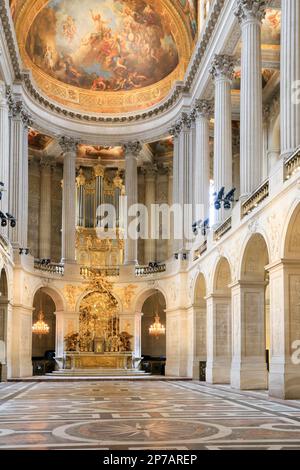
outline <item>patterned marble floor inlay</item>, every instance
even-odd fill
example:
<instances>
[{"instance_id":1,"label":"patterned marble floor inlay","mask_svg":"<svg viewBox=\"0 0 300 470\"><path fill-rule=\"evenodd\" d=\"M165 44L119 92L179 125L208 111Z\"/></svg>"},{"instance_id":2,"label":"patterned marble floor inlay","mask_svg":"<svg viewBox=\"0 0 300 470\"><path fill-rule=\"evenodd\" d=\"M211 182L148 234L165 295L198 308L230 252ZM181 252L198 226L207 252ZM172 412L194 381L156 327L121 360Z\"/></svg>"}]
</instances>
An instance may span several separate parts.
<instances>
[{"instance_id":1,"label":"patterned marble floor inlay","mask_svg":"<svg viewBox=\"0 0 300 470\"><path fill-rule=\"evenodd\" d=\"M208 449L212 450L233 449L300 449L300 401L271 400L265 392L245 392L235 391L225 386L214 386L202 385L198 382L139 382L129 381L91 382L87 381L66 383L52 382L0 384L0 449L94 449L113 450L162 449L195 450Z\"/></svg>"}]
</instances>

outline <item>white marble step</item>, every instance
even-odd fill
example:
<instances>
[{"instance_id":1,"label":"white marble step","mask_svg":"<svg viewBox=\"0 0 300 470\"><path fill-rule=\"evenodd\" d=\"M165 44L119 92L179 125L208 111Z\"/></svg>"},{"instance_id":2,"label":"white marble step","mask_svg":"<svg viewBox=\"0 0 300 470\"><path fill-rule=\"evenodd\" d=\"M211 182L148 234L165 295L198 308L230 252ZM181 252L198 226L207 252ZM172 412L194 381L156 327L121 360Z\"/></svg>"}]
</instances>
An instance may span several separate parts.
<instances>
[{"instance_id":1,"label":"white marble step","mask_svg":"<svg viewBox=\"0 0 300 470\"><path fill-rule=\"evenodd\" d=\"M98 368L96 369L87 369L65 370L61 370L55 371L49 374L46 374L46 376L59 377L66 377L68 376L77 377L102 376L144 376L151 375L144 372L145 371L141 371L134 369L126 369L128 370L120 369L116 369Z\"/></svg>"}]
</instances>

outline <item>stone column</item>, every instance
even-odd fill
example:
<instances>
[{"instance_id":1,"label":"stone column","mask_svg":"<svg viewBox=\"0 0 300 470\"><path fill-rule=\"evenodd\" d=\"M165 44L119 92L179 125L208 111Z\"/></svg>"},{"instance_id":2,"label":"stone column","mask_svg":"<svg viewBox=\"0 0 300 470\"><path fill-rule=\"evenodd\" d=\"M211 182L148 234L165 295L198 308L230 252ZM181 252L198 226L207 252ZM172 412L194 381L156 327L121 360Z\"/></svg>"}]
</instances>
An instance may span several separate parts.
<instances>
[{"instance_id":1,"label":"stone column","mask_svg":"<svg viewBox=\"0 0 300 470\"><path fill-rule=\"evenodd\" d=\"M233 324L232 328L233 334L233 353L231 373L231 386L234 388L248 390L263 389L267 389L268 385L268 376L266 360L265 335L265 282L259 282L241 281L232 287L232 314Z\"/></svg>"},{"instance_id":2,"label":"stone column","mask_svg":"<svg viewBox=\"0 0 300 470\"><path fill-rule=\"evenodd\" d=\"M200 374L200 361L207 361L206 334L207 327L206 322L206 305L194 305L193 310L193 377L195 380L199 380Z\"/></svg>"},{"instance_id":3,"label":"stone column","mask_svg":"<svg viewBox=\"0 0 300 470\"><path fill-rule=\"evenodd\" d=\"M268 266L270 276L270 330L271 336L269 386L269 392L270 396L282 399L300 399L299 347L300 333L299 315L300 305L300 264L295 259L287 260Z\"/></svg>"},{"instance_id":4,"label":"stone column","mask_svg":"<svg viewBox=\"0 0 300 470\"><path fill-rule=\"evenodd\" d=\"M209 122L212 109L212 102L205 100L197 100L195 108L195 146L193 158L193 177L194 181L193 202L194 207L193 218L194 221L205 220L209 215L210 177L210 160L209 137Z\"/></svg>"},{"instance_id":5,"label":"stone column","mask_svg":"<svg viewBox=\"0 0 300 470\"><path fill-rule=\"evenodd\" d=\"M152 205L156 204L156 176L157 172L155 167L151 166L152 167L146 168L145 177L145 205L147 209L148 213L148 237L145 241L144 247L145 259L146 264L156 261L156 242L155 238L152 238L152 232L153 228L151 221L151 211Z\"/></svg>"},{"instance_id":6,"label":"stone column","mask_svg":"<svg viewBox=\"0 0 300 470\"><path fill-rule=\"evenodd\" d=\"M207 297L207 359L206 382L214 384L223 384L230 383L231 351L231 300L228 296L221 294L213 294Z\"/></svg>"},{"instance_id":7,"label":"stone column","mask_svg":"<svg viewBox=\"0 0 300 470\"><path fill-rule=\"evenodd\" d=\"M174 145L173 168L173 206L180 205L181 195L180 175L181 146L182 140L181 135L181 131L182 127L181 122L177 122L170 130L170 134L173 138ZM178 226L182 225L182 221L178 217L178 211L175 211L174 214L173 247L173 254L179 253L181 246L181 241L178 236L180 231Z\"/></svg>"},{"instance_id":8,"label":"stone column","mask_svg":"<svg viewBox=\"0 0 300 470\"><path fill-rule=\"evenodd\" d=\"M83 169L81 168L80 168L78 176L76 177L77 195L77 208L76 213L77 211L76 220L76 225L79 227L84 227L85 225L85 186L86 180ZM97 204L96 207L97 209Z\"/></svg>"},{"instance_id":9,"label":"stone column","mask_svg":"<svg viewBox=\"0 0 300 470\"><path fill-rule=\"evenodd\" d=\"M266 8L266 1L250 0L238 0L235 14L238 18L241 25L242 37L241 80L241 107L240 111L241 131L241 150L240 154L241 162L241 198L245 197L250 194L258 187L262 180L263 150L262 105L262 67L261 44L261 22L264 17Z\"/></svg>"},{"instance_id":10,"label":"stone column","mask_svg":"<svg viewBox=\"0 0 300 470\"><path fill-rule=\"evenodd\" d=\"M300 144L300 105L299 101L300 65L299 55L300 45L300 4L298 0L283 0L281 3L282 16L281 21L281 77L280 81L281 85L281 153L285 157L292 153ZM298 103L294 102L293 98L297 99Z\"/></svg>"},{"instance_id":11,"label":"stone column","mask_svg":"<svg viewBox=\"0 0 300 470\"><path fill-rule=\"evenodd\" d=\"M140 142L130 142L124 146L125 150L125 183L127 202L127 236L125 246L125 258L124 265L138 265L138 233L133 233L131 237L129 231L131 222L132 222L136 219L137 215L131 208L138 203L138 175L137 171L138 167L138 157L142 149Z\"/></svg>"},{"instance_id":12,"label":"stone column","mask_svg":"<svg viewBox=\"0 0 300 470\"><path fill-rule=\"evenodd\" d=\"M168 203L169 207L172 207L173 203L173 166L171 163L168 168ZM171 258L173 254L174 234L174 222L173 218L171 218L170 223L170 237L168 241L168 258Z\"/></svg>"},{"instance_id":13,"label":"stone column","mask_svg":"<svg viewBox=\"0 0 300 470\"><path fill-rule=\"evenodd\" d=\"M9 238L14 248L27 248L28 238L28 129L32 122L21 101L16 101L11 93L9 95L9 102L11 118L10 129L10 154L9 187L9 213L16 218L16 227L9 226Z\"/></svg>"},{"instance_id":14,"label":"stone column","mask_svg":"<svg viewBox=\"0 0 300 470\"><path fill-rule=\"evenodd\" d=\"M39 259L51 259L51 184L52 170L51 166L52 162L49 158L42 158L41 162L40 181L40 209L39 232Z\"/></svg>"},{"instance_id":15,"label":"stone column","mask_svg":"<svg viewBox=\"0 0 300 470\"><path fill-rule=\"evenodd\" d=\"M0 181L4 183L4 187L6 191L2 192L2 200L0 204L1 211L5 214L8 212L8 200L9 178L9 109L7 100L6 95L6 87L4 83L0 81L0 156L1 154L0 163ZM7 237L8 235L8 227L1 227L1 234Z\"/></svg>"},{"instance_id":16,"label":"stone column","mask_svg":"<svg viewBox=\"0 0 300 470\"><path fill-rule=\"evenodd\" d=\"M225 187L225 193L232 189L232 115L231 92L231 81L233 76L234 66L234 61L233 57L226 55L215 55L210 71L215 81L215 119L214 142L214 183L215 191L218 192L223 187ZM225 215L223 209L216 211L215 224L223 222Z\"/></svg>"},{"instance_id":17,"label":"stone column","mask_svg":"<svg viewBox=\"0 0 300 470\"><path fill-rule=\"evenodd\" d=\"M194 190L193 177L193 146L193 131L192 133L193 122L192 115L183 112L182 117L182 153L181 157L182 165L182 170L180 171L180 175L182 182L182 200L181 202L183 214L183 235L182 252L189 252L193 233L192 234L193 214L193 194Z\"/></svg>"},{"instance_id":18,"label":"stone column","mask_svg":"<svg viewBox=\"0 0 300 470\"><path fill-rule=\"evenodd\" d=\"M65 137L61 137L59 143L63 151L64 160L63 177L63 196L62 219L62 262L66 264L71 264L76 263L75 252L76 224L76 165L77 147L78 143L73 138Z\"/></svg>"}]
</instances>

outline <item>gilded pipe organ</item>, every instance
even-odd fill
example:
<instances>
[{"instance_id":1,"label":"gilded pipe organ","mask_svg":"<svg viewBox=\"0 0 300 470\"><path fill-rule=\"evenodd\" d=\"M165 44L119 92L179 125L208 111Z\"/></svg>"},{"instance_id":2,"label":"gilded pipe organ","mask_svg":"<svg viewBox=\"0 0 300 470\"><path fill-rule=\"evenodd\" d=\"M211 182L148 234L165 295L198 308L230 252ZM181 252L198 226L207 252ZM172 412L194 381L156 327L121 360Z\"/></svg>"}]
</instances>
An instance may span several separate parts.
<instances>
[{"instance_id":1,"label":"gilded pipe organ","mask_svg":"<svg viewBox=\"0 0 300 470\"><path fill-rule=\"evenodd\" d=\"M107 169L102 166L99 159L98 164L94 167L80 167L76 181L77 196L76 219L76 258L79 264L86 266L100 267L111 266L118 266L123 264L124 253L122 197L120 197L125 195L125 187L119 170ZM108 205L114 208L114 218L108 217ZM113 232L114 236L109 234Z\"/></svg>"}]
</instances>

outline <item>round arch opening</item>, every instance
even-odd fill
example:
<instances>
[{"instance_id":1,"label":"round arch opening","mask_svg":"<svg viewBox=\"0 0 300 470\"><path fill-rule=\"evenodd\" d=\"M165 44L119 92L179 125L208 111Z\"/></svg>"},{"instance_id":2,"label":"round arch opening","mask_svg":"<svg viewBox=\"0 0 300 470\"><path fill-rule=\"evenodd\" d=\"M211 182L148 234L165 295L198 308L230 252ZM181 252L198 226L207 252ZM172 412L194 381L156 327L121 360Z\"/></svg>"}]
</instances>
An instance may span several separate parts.
<instances>
[{"instance_id":1,"label":"round arch opening","mask_svg":"<svg viewBox=\"0 0 300 470\"><path fill-rule=\"evenodd\" d=\"M150 335L149 330L150 326L155 322L155 316L158 315L160 319L160 323L164 326L166 326L166 300L161 292L155 292L148 297L144 302L142 309L141 334L141 351L143 359L143 369L148 372L154 375L164 375L165 371L166 355L166 335L163 335L156 337Z\"/></svg>"},{"instance_id":2,"label":"round arch opening","mask_svg":"<svg viewBox=\"0 0 300 470\"><path fill-rule=\"evenodd\" d=\"M33 305L33 312L32 323L33 325L41 319L49 326L49 332L45 334L32 333L32 353L33 375L43 375L46 373L54 372L56 363L55 362L56 338L56 306L54 301L51 296L42 289L39 289L34 296Z\"/></svg>"}]
</instances>

